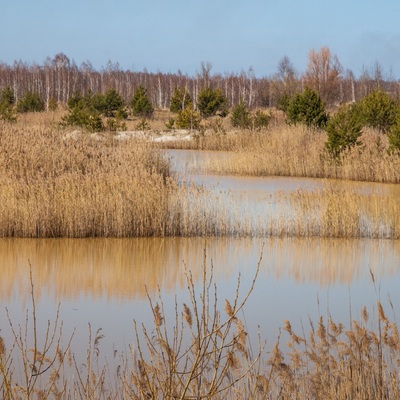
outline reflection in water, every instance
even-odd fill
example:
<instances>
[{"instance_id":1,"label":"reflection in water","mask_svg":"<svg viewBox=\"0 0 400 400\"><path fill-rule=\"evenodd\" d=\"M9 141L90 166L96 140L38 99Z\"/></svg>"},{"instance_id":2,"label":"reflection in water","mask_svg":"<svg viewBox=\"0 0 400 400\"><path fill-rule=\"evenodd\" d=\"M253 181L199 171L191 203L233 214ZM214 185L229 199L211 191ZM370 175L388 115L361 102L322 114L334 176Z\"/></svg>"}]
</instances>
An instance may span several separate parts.
<instances>
[{"instance_id":1,"label":"reflection in water","mask_svg":"<svg viewBox=\"0 0 400 400\"><path fill-rule=\"evenodd\" d=\"M227 155L223 152L169 151L180 180L188 184L192 183L205 189L200 196L196 195L188 198L189 210L206 209L206 213L213 216L209 219L219 224L219 215L223 228L220 232L213 229L213 233L226 235L259 236L292 236L343 237L400 238L399 204L397 200L400 196L400 185L321 179L282 177L263 177L221 176L202 174L201 166Z\"/></svg>"},{"instance_id":2,"label":"reflection in water","mask_svg":"<svg viewBox=\"0 0 400 400\"><path fill-rule=\"evenodd\" d=\"M376 298L370 275L370 269L374 274L383 298L390 292L396 310L400 307L398 288L400 284L400 249L397 241L296 239L268 239L264 241L257 239L173 238L140 238L136 239L0 239L0 269L2 276L0 287L0 334L10 343L5 306L9 311L14 325L23 324L26 318L25 309L30 307L29 262L32 266L37 313L41 321L54 320L59 302L66 337L75 329L74 352L86 352L88 322L95 330L100 327L107 340L103 346L106 356L111 360L114 349L127 351L127 345L133 342L133 318L149 327L154 326L146 295L145 285L153 299L157 297L159 288L165 305L167 321L171 324L175 314L174 301L175 296L179 305L189 301L186 290L185 265L192 271L196 285L201 283L203 259L206 250L208 268L213 265L219 304L234 297L238 274L241 274L242 295L249 288L261 253L263 251L260 274L245 311L247 325L252 341L257 344L256 333L260 325L262 336L273 343L284 319L289 319L296 330L301 330L300 321L305 322L310 318L315 321L323 309L339 321L348 321L350 305L356 315L363 305L374 307ZM41 323L39 335L43 336L45 324Z\"/></svg>"},{"instance_id":3,"label":"reflection in water","mask_svg":"<svg viewBox=\"0 0 400 400\"><path fill-rule=\"evenodd\" d=\"M58 301L62 306L61 317L64 321L67 334L76 327L83 339L77 333L73 341L78 343L78 349L86 350L87 323L91 322L94 329L102 326L105 336L126 350L126 344L132 341L132 318L149 325L153 324L146 297L146 288L152 297L156 296L158 288L174 314L174 295L181 301L185 299L185 266L192 271L196 284L201 280L204 251L207 256L207 266L213 263L220 304L227 298L234 298L237 276L240 271L244 290L249 287L261 252L263 252L260 275L253 293L249 300L246 316L249 331L257 332L257 325L264 327L267 338L276 339L277 330L285 319L296 320L317 319L319 311L316 300L330 299L329 312L343 321L349 314L349 292L352 298L351 306L373 305L376 298L371 283L370 270L379 284L379 294L391 293L395 309L400 307L398 288L400 284L400 247L398 241L385 240L363 240L272 238L265 239L233 238L138 238L134 239L0 239L0 269L1 275L0 292L0 335L4 333L5 305L9 309L15 325L25 322L25 309L29 304L29 264L32 265L35 295L38 311L43 320L54 318ZM324 181L271 178L228 178L193 175L189 178L210 187L225 200L233 198L230 213L236 212L243 218L245 210L258 214L258 207L263 207L276 219L277 190L281 192L280 200L301 186L305 190L318 190ZM392 190L393 185L357 185L358 190ZM191 164L181 158L181 173Z\"/></svg>"},{"instance_id":4,"label":"reflection in water","mask_svg":"<svg viewBox=\"0 0 400 400\"><path fill-rule=\"evenodd\" d=\"M253 270L263 249L260 280L267 279L277 281L288 278L300 285L315 284L321 287L338 284L347 285L369 275L370 270L377 276L391 276L399 273L400 261L400 249L396 241L304 239L269 239L263 241L256 239L151 238L130 239L0 239L1 301L6 302L14 295L24 303L29 292L28 265L32 265L37 300L44 294L55 300L73 300L83 295L95 298L103 298L121 301L145 298L147 288L149 292L154 294L159 286L165 292L177 293L185 289L185 264L192 272L196 282L201 278L205 249L208 260L212 261L217 281L229 277L239 271L243 274L248 270Z\"/></svg>"}]
</instances>

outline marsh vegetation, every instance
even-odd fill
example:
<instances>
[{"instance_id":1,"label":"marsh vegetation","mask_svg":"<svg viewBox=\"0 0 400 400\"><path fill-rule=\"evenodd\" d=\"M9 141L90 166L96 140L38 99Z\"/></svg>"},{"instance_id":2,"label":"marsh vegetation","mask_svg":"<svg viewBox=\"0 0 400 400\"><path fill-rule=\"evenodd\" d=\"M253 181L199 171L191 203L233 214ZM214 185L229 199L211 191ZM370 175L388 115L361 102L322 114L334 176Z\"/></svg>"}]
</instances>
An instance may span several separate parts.
<instances>
[{"instance_id":1,"label":"marsh vegetation","mask_svg":"<svg viewBox=\"0 0 400 400\"><path fill-rule=\"evenodd\" d=\"M249 75L219 79L210 76L207 64L198 78L178 77L175 86L160 73L155 85L136 85L137 74L105 72L100 83L93 71L86 71L92 86L86 87L80 71L71 67L65 55L58 54L53 73L51 64L35 81L41 94L3 85L0 98L0 238L114 238L208 238L304 238L333 239L386 239L397 244L400 237L400 158L399 154L400 108L392 82L371 79L355 82L353 77L342 78L340 64L325 47L318 52L310 51L308 71L300 81L286 59L280 66L280 75L267 82ZM222 301L205 255L200 268L171 273L167 285L188 288L183 301L164 302L159 276L137 282L144 270L131 271L127 280L107 263L101 275L90 258L91 274L83 276L81 267L67 269L56 285L61 291L72 272L87 283L74 286L74 296L91 293L93 285L122 288L126 297L147 297L152 317L151 325L134 324L130 344L112 365L101 359L103 332L90 326L83 358L79 349L74 353L73 335L65 334L59 308L49 321L41 321L36 304L35 275L30 274L30 306L17 324L8 309L0 331L0 388L3 399L35 398L145 399L280 398L391 399L400 397L398 371L400 342L396 318L388 318L381 302L373 270L369 270L375 288L376 304L372 310L362 309L359 317L350 313L347 326L333 318L329 311L311 320L309 332L286 320L267 344L246 324L245 309L259 277L259 263L254 278L242 293L242 279ZM221 190L210 178L278 179L274 192L256 198L228 186ZM177 128L188 129L190 140L157 143L150 140L149 130L162 139L164 132ZM183 149L207 155L199 166L176 171L173 163L187 164L182 153L169 149ZM115 132L125 130L141 130L141 138L122 139ZM313 66L326 66L326 80L312 73ZM281 190L288 178L300 179L296 188ZM0 78L7 83L15 71L2 68ZM1 267L5 277L13 274L14 268ZM80 94L69 86L73 81L83 90ZM32 70L21 68L28 83ZM109 247L104 247L99 260L105 260ZM67 253L80 251L75 241ZM7 241L4 252L8 254L12 246ZM123 250L131 244L116 242ZM35 240L33 253L41 246ZM260 313L269 312L266 304ZM388 299L394 316L395 307ZM316 179L312 186L306 181Z\"/></svg>"},{"instance_id":2,"label":"marsh vegetation","mask_svg":"<svg viewBox=\"0 0 400 400\"><path fill-rule=\"evenodd\" d=\"M279 187L274 208L267 208L259 215L245 208L237 209L229 197L212 193L205 185L197 186L172 171L168 153L155 144L140 139L116 140L113 133L105 133L95 138L89 136L69 137L65 129L52 125L51 120L41 122L33 113L31 119L11 124L3 123L0 139L1 199L0 237L120 237L153 236L296 236L400 238L400 214L396 191L360 192L350 187L344 191L328 181L317 191L294 190L283 202L279 200ZM203 173L254 176L280 176L346 179L390 183L399 182L400 156L386 152L387 144L378 132L368 131L362 138L364 145L362 151L355 148L345 154L339 163L324 155L324 134L299 127L289 127L279 124L261 132L246 131L223 134L209 130L201 139L174 143L173 147L190 145L200 148L226 149L225 153L213 152L200 168Z\"/></svg>"},{"instance_id":3,"label":"marsh vegetation","mask_svg":"<svg viewBox=\"0 0 400 400\"><path fill-rule=\"evenodd\" d=\"M114 352L114 360L104 361L102 354L105 337L101 328L97 329L89 324L86 352L74 353L74 335L65 334L59 307L52 321L44 321L37 309L36 289L31 266L29 303L25 321L17 325L9 311L2 327L3 332L8 324L12 340L4 340L0 334L0 372L1 394L4 399L40 399L45 398L68 399L132 399L243 398L254 399L295 397L300 399L319 398L372 398L399 399L398 367L400 343L397 323L389 318L376 291L376 306L371 310L364 307L359 315L350 315L350 323L336 322L331 315L321 317L298 330L286 320L273 342L265 341L259 331L259 342L250 340L258 337L256 333L248 330L247 319L249 309L247 305L258 282L262 255L249 280L239 275L231 295L224 298L215 284L213 267L204 253L200 276L195 278L189 268L185 270L186 301L165 302L161 294L147 292L151 324L142 325L138 322L133 325L130 346L122 353ZM378 291L374 273L370 270L370 280Z\"/></svg>"}]
</instances>

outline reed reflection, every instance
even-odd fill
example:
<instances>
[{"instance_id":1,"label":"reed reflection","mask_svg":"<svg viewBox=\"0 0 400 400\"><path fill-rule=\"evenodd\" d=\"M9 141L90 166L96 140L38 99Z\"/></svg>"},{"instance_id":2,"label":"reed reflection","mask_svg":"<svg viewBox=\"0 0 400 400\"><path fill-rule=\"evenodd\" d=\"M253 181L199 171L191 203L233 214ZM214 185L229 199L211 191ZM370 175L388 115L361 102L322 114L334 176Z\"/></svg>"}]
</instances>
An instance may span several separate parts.
<instances>
[{"instance_id":1,"label":"reed reflection","mask_svg":"<svg viewBox=\"0 0 400 400\"><path fill-rule=\"evenodd\" d=\"M145 298L147 289L151 295L159 288L170 293L183 291L185 284L185 268L191 270L195 281L201 280L203 260L206 253L208 266L212 263L216 282L227 279L240 272L244 276L255 268L262 250L264 254L259 279L292 280L300 285L315 284L322 286L347 284L370 275L370 269L377 277L398 274L400 266L400 251L397 241L320 239L231 239L171 238L138 238L129 239L0 239L1 301L6 302L13 298L24 304L29 294L29 264L31 264L35 283L35 295L38 300L43 293L57 300L73 300L82 295L94 298L112 299L120 301Z\"/></svg>"}]
</instances>

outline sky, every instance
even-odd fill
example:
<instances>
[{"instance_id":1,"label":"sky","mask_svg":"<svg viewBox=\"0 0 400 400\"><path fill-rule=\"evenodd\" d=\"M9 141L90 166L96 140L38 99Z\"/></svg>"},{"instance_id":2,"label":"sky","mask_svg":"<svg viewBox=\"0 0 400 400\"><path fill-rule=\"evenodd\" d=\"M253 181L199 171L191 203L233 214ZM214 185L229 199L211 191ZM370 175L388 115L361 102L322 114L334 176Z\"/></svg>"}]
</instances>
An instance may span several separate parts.
<instances>
[{"instance_id":1,"label":"sky","mask_svg":"<svg viewBox=\"0 0 400 400\"><path fill-rule=\"evenodd\" d=\"M364 68L372 70L378 62L385 72L400 80L400 0L220 0L65 0L0 0L0 62L11 64L16 61L42 64L48 56L52 58L58 53L63 52L78 65L89 60L95 69L105 67L109 61L119 64L122 69L156 72L194 74L199 71L202 61L212 64L211 74L239 73L252 68L256 76L262 77L274 74L281 59L286 55L300 74L306 70L308 54L311 49L318 50L325 45L337 56L344 67L359 76Z\"/></svg>"}]
</instances>

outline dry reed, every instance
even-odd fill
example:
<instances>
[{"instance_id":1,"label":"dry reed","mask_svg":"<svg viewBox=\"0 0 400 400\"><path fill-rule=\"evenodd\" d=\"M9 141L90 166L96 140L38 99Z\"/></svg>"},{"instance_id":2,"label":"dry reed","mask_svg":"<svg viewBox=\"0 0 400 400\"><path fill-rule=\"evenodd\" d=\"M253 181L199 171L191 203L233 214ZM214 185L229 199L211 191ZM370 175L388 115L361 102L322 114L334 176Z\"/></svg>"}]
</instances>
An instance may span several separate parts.
<instances>
[{"instance_id":1,"label":"dry reed","mask_svg":"<svg viewBox=\"0 0 400 400\"><path fill-rule=\"evenodd\" d=\"M303 236L347 238L367 238L400 239L400 205L396 190L394 194L388 193L361 193L353 189L340 188L331 183L322 189L314 192L308 192L304 190L299 190L291 196L291 203L294 210L294 215L292 221L292 227L289 222L286 227L279 230L293 236Z\"/></svg>"},{"instance_id":2,"label":"dry reed","mask_svg":"<svg viewBox=\"0 0 400 400\"><path fill-rule=\"evenodd\" d=\"M32 127L3 124L0 128L0 237L126 237L149 236L292 236L400 238L398 194L365 194L337 189L332 187L317 193L300 192L286 199L276 195L276 205L263 207L257 212L244 205L238 205L232 197L213 193L206 189L189 184L179 184L171 172L169 160L149 142L134 140L115 140L111 134L100 135L96 140L90 137L66 138L66 132L38 120ZM320 132L296 131L280 126L271 132L251 133L244 150L213 159L212 171L229 173L319 176L323 174L339 176L339 171L347 179L355 178L353 171L368 180L397 181L400 168L396 167L400 159L389 155L376 144L363 150L363 154L370 152L371 158L358 165L355 153L349 153L339 166L335 164L335 171L319 156L323 145ZM381 163L376 169L371 168L379 154ZM243 141L246 133L240 133Z\"/></svg>"},{"instance_id":3,"label":"dry reed","mask_svg":"<svg viewBox=\"0 0 400 400\"><path fill-rule=\"evenodd\" d=\"M121 355L120 364L114 368L100 361L102 334L100 329L93 335L89 324L89 337L85 361L81 366L70 353L71 337L63 348L62 326L57 312L54 323L49 322L45 337L39 338L36 331L41 319L36 312L32 277L31 282L32 304L30 320L27 316L25 325L16 330L9 315L9 321L15 342L5 343L0 337L0 393L5 400L14 399L117 399L121 398L140 399L276 399L290 398L303 399L400 399L399 365L400 359L400 339L397 323L390 321L378 299L377 304L376 320L372 321L364 307L358 320L353 319L348 328L328 317L326 322L322 316L315 322L310 321L309 335L295 333L289 321L285 321L283 329L288 336L287 350L281 351L281 333L271 351L262 343L256 351L251 349L245 325L239 317L256 283L258 271L245 295L240 295L240 275L233 300L225 300L225 313L219 309L217 290L204 257L202 286L196 287L190 272L187 272L187 285L190 302L181 306L175 303L171 314L160 296L155 300L149 296L149 304L154 317L153 327L135 326L134 343L130 348L130 354ZM33 337L33 348L29 343ZM172 315L172 322L167 318Z\"/></svg>"},{"instance_id":4,"label":"dry reed","mask_svg":"<svg viewBox=\"0 0 400 400\"><path fill-rule=\"evenodd\" d=\"M224 157L218 157L204 166L204 172L218 174L258 176L288 176L343 179L347 180L392 183L400 183L400 157L395 154L387 154L388 142L385 136L375 131L366 129L361 139L363 144L360 148L354 148L343 155L340 160L332 160L325 150L326 133L322 131L313 131L303 127L293 127L285 125L279 125L265 132L258 132L244 131L228 135L212 134L201 139L209 144L201 147L205 149L220 150L228 150L231 154L224 154ZM223 144L215 143L223 140Z\"/></svg>"},{"instance_id":5,"label":"dry reed","mask_svg":"<svg viewBox=\"0 0 400 400\"><path fill-rule=\"evenodd\" d=\"M168 198L176 186L170 175L169 165L160 152L152 149L148 143L135 141L120 142L108 137L98 141L85 138L76 140L64 138L65 133L54 128L39 127L30 129L10 126L2 129L0 136L0 169L2 177L0 184L0 236L29 237L143 236L162 235L169 229L165 225L169 215Z\"/></svg>"}]
</instances>

